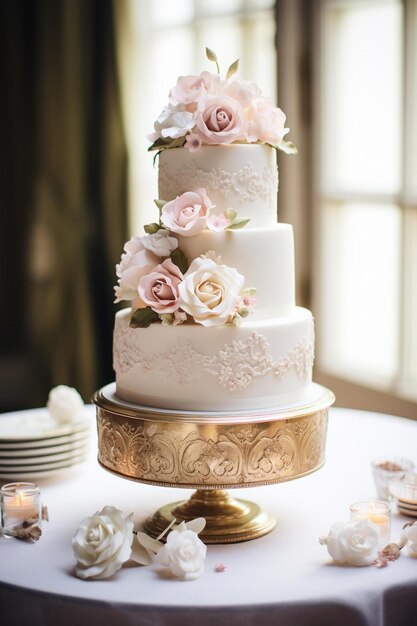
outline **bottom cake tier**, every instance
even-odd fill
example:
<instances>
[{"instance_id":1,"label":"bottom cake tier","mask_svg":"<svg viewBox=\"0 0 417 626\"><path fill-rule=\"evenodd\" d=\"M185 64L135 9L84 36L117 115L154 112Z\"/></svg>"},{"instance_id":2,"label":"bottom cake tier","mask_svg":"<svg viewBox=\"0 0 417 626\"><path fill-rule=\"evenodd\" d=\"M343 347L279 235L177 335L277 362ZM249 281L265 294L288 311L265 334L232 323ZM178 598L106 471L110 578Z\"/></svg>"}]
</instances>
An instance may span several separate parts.
<instances>
[{"instance_id":1,"label":"bottom cake tier","mask_svg":"<svg viewBox=\"0 0 417 626\"><path fill-rule=\"evenodd\" d=\"M130 308L116 313L113 348L113 359L116 376L116 394L123 400L148 406L181 410L212 411L237 411L278 407L286 404L308 400L311 391L312 371L314 356L314 327L311 311L296 306L291 315L274 319L250 321L238 328L230 325L204 328L197 324L185 324L173 327L154 324L147 328L130 328Z\"/></svg>"}]
</instances>

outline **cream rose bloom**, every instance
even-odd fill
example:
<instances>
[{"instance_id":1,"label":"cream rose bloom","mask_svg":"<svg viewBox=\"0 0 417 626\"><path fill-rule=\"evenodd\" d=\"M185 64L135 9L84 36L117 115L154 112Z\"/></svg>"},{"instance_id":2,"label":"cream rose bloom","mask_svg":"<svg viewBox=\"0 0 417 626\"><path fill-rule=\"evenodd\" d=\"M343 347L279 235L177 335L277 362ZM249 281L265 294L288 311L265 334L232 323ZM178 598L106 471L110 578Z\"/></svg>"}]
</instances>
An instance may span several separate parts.
<instances>
[{"instance_id":1,"label":"cream rose bloom","mask_svg":"<svg viewBox=\"0 0 417 626\"><path fill-rule=\"evenodd\" d=\"M84 579L88 578L99 579L108 578L121 568L123 564L131 557L131 548L133 540L133 513L125 518L121 511L111 506L105 506L102 510L87 518L83 519L74 536L72 543L74 554L77 561L75 571L77 577Z\"/></svg>"},{"instance_id":2,"label":"cream rose bloom","mask_svg":"<svg viewBox=\"0 0 417 626\"><path fill-rule=\"evenodd\" d=\"M47 408L51 416L59 423L63 424L68 423L76 419L82 415L84 411L84 403L79 393L75 388L64 385L60 385L53 388L49 393L47 404Z\"/></svg>"},{"instance_id":3,"label":"cream rose bloom","mask_svg":"<svg viewBox=\"0 0 417 626\"><path fill-rule=\"evenodd\" d=\"M193 261L179 286L180 299L179 304L180 308L193 317L196 322L206 326L216 326L225 324L234 313L245 278L234 269L225 265L220 265L211 259L204 256L198 258Z\"/></svg>"},{"instance_id":4,"label":"cream rose bloom","mask_svg":"<svg viewBox=\"0 0 417 626\"><path fill-rule=\"evenodd\" d=\"M166 543L157 553L153 561L167 568L175 576L184 580L191 580L200 576L204 570L204 565L207 549L206 545L199 539L198 535L195 531L188 528L184 522L169 533Z\"/></svg>"},{"instance_id":5,"label":"cream rose bloom","mask_svg":"<svg viewBox=\"0 0 417 626\"><path fill-rule=\"evenodd\" d=\"M327 545L327 549L333 560L341 564L348 564L356 566L363 566L370 565L378 556L378 551L380 539L380 532L379 527L368 520L353 521L355 522L337 523L333 524L327 537L323 537L319 540L322 545Z\"/></svg>"}]
</instances>

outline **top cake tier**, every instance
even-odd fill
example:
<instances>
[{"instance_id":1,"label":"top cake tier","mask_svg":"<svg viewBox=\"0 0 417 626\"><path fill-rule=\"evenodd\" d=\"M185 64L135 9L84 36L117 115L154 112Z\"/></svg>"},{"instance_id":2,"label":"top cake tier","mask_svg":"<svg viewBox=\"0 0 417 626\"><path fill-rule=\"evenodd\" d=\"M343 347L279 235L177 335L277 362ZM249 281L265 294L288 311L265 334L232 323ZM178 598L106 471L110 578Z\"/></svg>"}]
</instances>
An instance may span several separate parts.
<instances>
[{"instance_id":1,"label":"top cake tier","mask_svg":"<svg viewBox=\"0 0 417 626\"><path fill-rule=\"evenodd\" d=\"M277 221L278 170L276 160L276 151L269 146L258 144L232 144L234 145L204 146L194 153L182 148L165 149L159 156L159 198L169 202L185 192L199 188L204 188L208 196L215 206L213 213L219 214L229 207L235 209L240 217L250 218L250 227L265 227L274 225Z\"/></svg>"}]
</instances>

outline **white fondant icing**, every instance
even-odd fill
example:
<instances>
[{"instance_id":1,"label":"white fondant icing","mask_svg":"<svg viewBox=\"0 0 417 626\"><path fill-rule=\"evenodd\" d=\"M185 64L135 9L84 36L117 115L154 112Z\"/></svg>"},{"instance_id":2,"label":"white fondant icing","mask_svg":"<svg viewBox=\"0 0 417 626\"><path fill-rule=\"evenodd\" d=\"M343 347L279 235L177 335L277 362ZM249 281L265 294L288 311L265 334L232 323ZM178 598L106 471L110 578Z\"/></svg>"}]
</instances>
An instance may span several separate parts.
<instances>
[{"instance_id":1,"label":"white fondant icing","mask_svg":"<svg viewBox=\"0 0 417 626\"><path fill-rule=\"evenodd\" d=\"M291 315L257 322L245 322L244 326L237 328L230 326L206 328L193 324L166 327L156 323L145 329L133 329L129 327L130 309L117 312L114 337L114 366L116 373L117 394L125 400L162 408L200 410L239 410L277 406L285 402L298 402L307 392L311 382L314 346L314 334L312 317L309 311L297 306Z\"/></svg>"},{"instance_id":2,"label":"white fondant icing","mask_svg":"<svg viewBox=\"0 0 417 626\"><path fill-rule=\"evenodd\" d=\"M251 319L265 319L269 317L277 317L290 314L295 305L294 250L292 226L286 224L276 224L268 228L250 228L250 224L241 230L224 231L219 233L206 230L195 237L178 237L180 247L189 260L196 258L202 254L212 250L221 257L221 262L238 270L245 278L245 287L253 287L257 289L256 297L258 301Z\"/></svg>"},{"instance_id":3,"label":"white fondant icing","mask_svg":"<svg viewBox=\"0 0 417 626\"><path fill-rule=\"evenodd\" d=\"M269 226L277 223L277 206L278 174L275 151L268 146L256 144L233 144L235 145L204 146L194 153L182 148L165 149L159 156L159 198L168 201L185 192L204 187L210 200L216 205L213 213L220 214L227 208L235 208L241 216L251 218L251 226Z\"/></svg>"}]
</instances>

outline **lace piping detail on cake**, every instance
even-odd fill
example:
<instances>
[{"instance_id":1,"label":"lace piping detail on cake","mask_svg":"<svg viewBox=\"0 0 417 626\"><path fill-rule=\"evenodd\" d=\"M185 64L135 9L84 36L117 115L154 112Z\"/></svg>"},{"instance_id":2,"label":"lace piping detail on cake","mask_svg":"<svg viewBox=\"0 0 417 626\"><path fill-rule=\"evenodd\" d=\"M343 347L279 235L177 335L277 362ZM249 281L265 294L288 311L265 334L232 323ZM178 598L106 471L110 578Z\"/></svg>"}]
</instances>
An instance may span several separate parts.
<instances>
[{"instance_id":1,"label":"lace piping detail on cake","mask_svg":"<svg viewBox=\"0 0 417 626\"><path fill-rule=\"evenodd\" d=\"M114 368L116 372L126 373L135 366L140 366L143 371L151 371L156 369L176 378L180 384L190 383L206 374L214 375L221 386L233 391L244 389L255 382L257 378L273 373L280 380L290 369L294 369L302 380L307 378L311 371L314 359L314 339L303 338L284 356L275 361L270 352L270 347L265 337L254 331L246 341L239 340L225 345L217 355L204 355L195 350L191 342L177 343L170 349L151 356L145 356L139 348L134 345L133 329L127 326L116 328L114 340Z\"/></svg>"},{"instance_id":2,"label":"lace piping detail on cake","mask_svg":"<svg viewBox=\"0 0 417 626\"><path fill-rule=\"evenodd\" d=\"M271 204L276 201L276 195L278 187L278 172L275 166L264 167L263 172L255 172L253 164L249 163L236 172L229 172L220 168L214 168L208 171L198 168L194 160L187 168L172 175L169 174L169 169L164 163L160 163L159 170L159 176L161 195L169 199L188 190L203 187L209 191L210 189L218 191L226 198L232 190L238 195L240 202L248 201L254 201L261 198Z\"/></svg>"}]
</instances>

